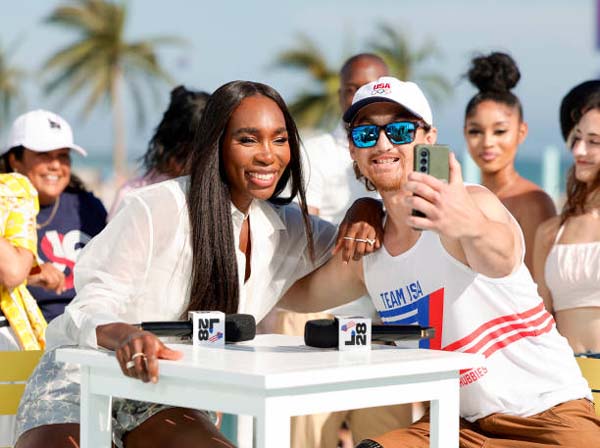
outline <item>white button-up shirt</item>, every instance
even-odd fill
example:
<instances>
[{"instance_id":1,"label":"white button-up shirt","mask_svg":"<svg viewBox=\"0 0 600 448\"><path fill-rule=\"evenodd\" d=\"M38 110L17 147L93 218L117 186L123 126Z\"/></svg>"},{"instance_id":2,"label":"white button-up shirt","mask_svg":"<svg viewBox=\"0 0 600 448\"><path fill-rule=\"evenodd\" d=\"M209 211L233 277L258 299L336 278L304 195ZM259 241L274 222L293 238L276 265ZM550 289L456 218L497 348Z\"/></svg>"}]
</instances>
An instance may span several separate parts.
<instances>
[{"instance_id":1,"label":"white button-up shirt","mask_svg":"<svg viewBox=\"0 0 600 448\"><path fill-rule=\"evenodd\" d=\"M189 177L183 177L136 190L125 198L124 205L104 230L87 244L79 258L75 270L76 297L66 308L64 314L53 320L47 330L47 341L49 349L61 345L78 345L97 348L96 326L114 322L136 323L157 320L179 320L188 304L192 259L189 221L186 200ZM240 286L239 312L252 314L259 322L294 282L325 262L335 241L336 227L312 216L315 257L314 265L310 260L301 213L297 205L278 206L254 199L249 210L250 233L252 252L250 278L244 283L246 257L239 249L239 236L245 216L232 205L232 216Z\"/></svg>"}]
</instances>

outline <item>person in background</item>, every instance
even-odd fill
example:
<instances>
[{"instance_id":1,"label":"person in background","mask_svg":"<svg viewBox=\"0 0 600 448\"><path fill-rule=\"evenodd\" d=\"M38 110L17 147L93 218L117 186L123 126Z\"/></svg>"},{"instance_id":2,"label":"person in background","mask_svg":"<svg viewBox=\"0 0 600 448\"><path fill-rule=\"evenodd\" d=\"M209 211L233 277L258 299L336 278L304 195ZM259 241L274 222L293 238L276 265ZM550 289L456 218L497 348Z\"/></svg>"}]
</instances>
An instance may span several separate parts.
<instances>
[{"instance_id":1,"label":"person in background","mask_svg":"<svg viewBox=\"0 0 600 448\"><path fill-rule=\"evenodd\" d=\"M90 239L101 231L106 223L106 211L100 200L84 188L83 184L71 171L71 155L72 151L86 157L86 151L74 143L71 127L61 116L39 108L19 116L12 124L7 149L3 155L4 171L26 175L38 192L40 211L37 217L38 257L39 271L29 278L28 287L48 322L60 314L75 295L73 283L73 269L80 251Z\"/></svg>"},{"instance_id":2,"label":"person in background","mask_svg":"<svg viewBox=\"0 0 600 448\"><path fill-rule=\"evenodd\" d=\"M342 220L347 210L356 199L364 197L380 198L378 194L371 190L367 190L364 183L357 179L350 153L344 124L341 120L333 131L307 139L303 144L308 158L304 159L307 176L307 203L309 207L309 212L338 225ZM355 92L363 85L389 73L389 69L383 59L376 55L368 53L362 53L353 56L346 60L339 73L340 87L338 94L340 109L342 113L350 106Z\"/></svg>"},{"instance_id":3,"label":"person in background","mask_svg":"<svg viewBox=\"0 0 600 448\"><path fill-rule=\"evenodd\" d=\"M36 245L37 239L35 226L38 209L37 193L26 177L15 173L0 174L0 351L39 350L44 349L46 323L35 301L26 288L26 281L31 269L36 263ZM12 436L15 418L10 414L0 417L0 446L12 446Z\"/></svg>"},{"instance_id":4,"label":"person in background","mask_svg":"<svg viewBox=\"0 0 600 448\"><path fill-rule=\"evenodd\" d=\"M533 273L533 247L536 229L544 221L556 215L556 209L550 196L534 183L522 177L515 169L515 158L519 147L527 136L528 128L523 116L522 106L517 96L511 92L520 79L520 73L515 62L508 54L494 52L486 56L479 56L472 59L468 78L480 91L467 103L464 126L464 134L470 155L481 171L482 184L494 193L517 220L523 231L526 245L525 263L529 270Z\"/></svg>"},{"instance_id":5,"label":"person in background","mask_svg":"<svg viewBox=\"0 0 600 448\"><path fill-rule=\"evenodd\" d=\"M572 88L562 99L559 110L559 120L561 131L563 138L566 142L576 123L574 111L581 109L581 108L589 98L593 94L600 92L600 80L589 80L581 83Z\"/></svg>"},{"instance_id":6,"label":"person in background","mask_svg":"<svg viewBox=\"0 0 600 448\"><path fill-rule=\"evenodd\" d=\"M561 126L567 137L567 146L571 153L574 163L567 177L566 200L560 215L545 222L539 227L536 235L534 265L534 276L548 311L554 314L559 332L567 338L576 355L581 355L600 358L600 83L592 84L579 85L563 99L561 110Z\"/></svg>"},{"instance_id":7,"label":"person in background","mask_svg":"<svg viewBox=\"0 0 600 448\"><path fill-rule=\"evenodd\" d=\"M118 191L108 214L108 220L112 219L120 206L125 195L134 189L187 174L188 168L188 161L193 145L194 134L200 121L209 94L205 92L190 90L180 85L172 90L170 94L170 103L149 143L148 148L143 157L144 174L125 183Z\"/></svg>"}]
</instances>

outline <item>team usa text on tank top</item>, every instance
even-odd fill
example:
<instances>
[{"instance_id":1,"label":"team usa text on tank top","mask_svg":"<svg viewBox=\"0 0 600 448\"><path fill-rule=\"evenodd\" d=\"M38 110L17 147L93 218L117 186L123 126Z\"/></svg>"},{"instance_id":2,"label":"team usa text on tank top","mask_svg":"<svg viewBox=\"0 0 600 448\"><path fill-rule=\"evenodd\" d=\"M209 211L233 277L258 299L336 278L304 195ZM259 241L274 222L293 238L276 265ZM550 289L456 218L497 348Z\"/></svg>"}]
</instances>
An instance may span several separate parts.
<instances>
[{"instance_id":1,"label":"team usa text on tank top","mask_svg":"<svg viewBox=\"0 0 600 448\"><path fill-rule=\"evenodd\" d=\"M447 253L436 233L424 231L414 246L398 256L391 256L384 247L375 253L363 258L364 276L368 292L384 324L414 324L435 328L435 338L401 346L482 354L486 359L485 365L460 372L461 398L461 416L473 421L495 412L510 413L516 415L531 415L561 402L590 395L589 390L578 369L567 342L556 330L553 317L547 312L528 271L523 262L510 276L498 279L486 277L473 271ZM554 372L548 374L548 362L555 366ZM505 387L508 380L511 388Z\"/></svg>"}]
</instances>

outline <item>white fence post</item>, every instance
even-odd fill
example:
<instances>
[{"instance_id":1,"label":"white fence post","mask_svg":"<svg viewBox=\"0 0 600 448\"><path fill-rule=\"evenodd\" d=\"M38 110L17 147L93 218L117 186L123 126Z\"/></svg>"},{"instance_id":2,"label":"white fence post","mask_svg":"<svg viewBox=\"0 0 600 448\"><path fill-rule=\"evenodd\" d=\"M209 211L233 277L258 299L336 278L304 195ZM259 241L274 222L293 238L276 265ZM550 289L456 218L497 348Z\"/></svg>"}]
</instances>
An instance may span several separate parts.
<instances>
[{"instance_id":1,"label":"white fence post","mask_svg":"<svg viewBox=\"0 0 600 448\"><path fill-rule=\"evenodd\" d=\"M481 180L481 174L479 168L472 159L467 149L462 151L462 172L464 181L471 183L480 184Z\"/></svg>"},{"instance_id":2,"label":"white fence post","mask_svg":"<svg viewBox=\"0 0 600 448\"><path fill-rule=\"evenodd\" d=\"M556 146L550 145L544 149L542 160L542 189L552 197L555 203L558 203L560 196L560 184L561 180L560 175L560 151Z\"/></svg>"}]
</instances>

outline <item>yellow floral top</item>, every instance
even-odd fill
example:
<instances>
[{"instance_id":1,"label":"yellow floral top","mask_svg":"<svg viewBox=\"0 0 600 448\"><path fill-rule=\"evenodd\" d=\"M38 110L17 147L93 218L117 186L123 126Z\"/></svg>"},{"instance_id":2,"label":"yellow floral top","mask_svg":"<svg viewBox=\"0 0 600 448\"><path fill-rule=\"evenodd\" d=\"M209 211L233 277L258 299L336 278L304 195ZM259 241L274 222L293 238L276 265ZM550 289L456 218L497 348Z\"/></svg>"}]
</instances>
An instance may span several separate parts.
<instances>
[{"instance_id":1,"label":"yellow floral top","mask_svg":"<svg viewBox=\"0 0 600 448\"><path fill-rule=\"evenodd\" d=\"M36 217L39 210L37 192L25 176L15 173L0 174L0 236L16 247L20 247L31 251L34 256L34 260L37 259L37 244ZM7 319L18 340L23 350L39 350L45 347L44 335L47 324L36 302L27 289L25 281L12 290L0 284L0 308Z\"/></svg>"}]
</instances>

